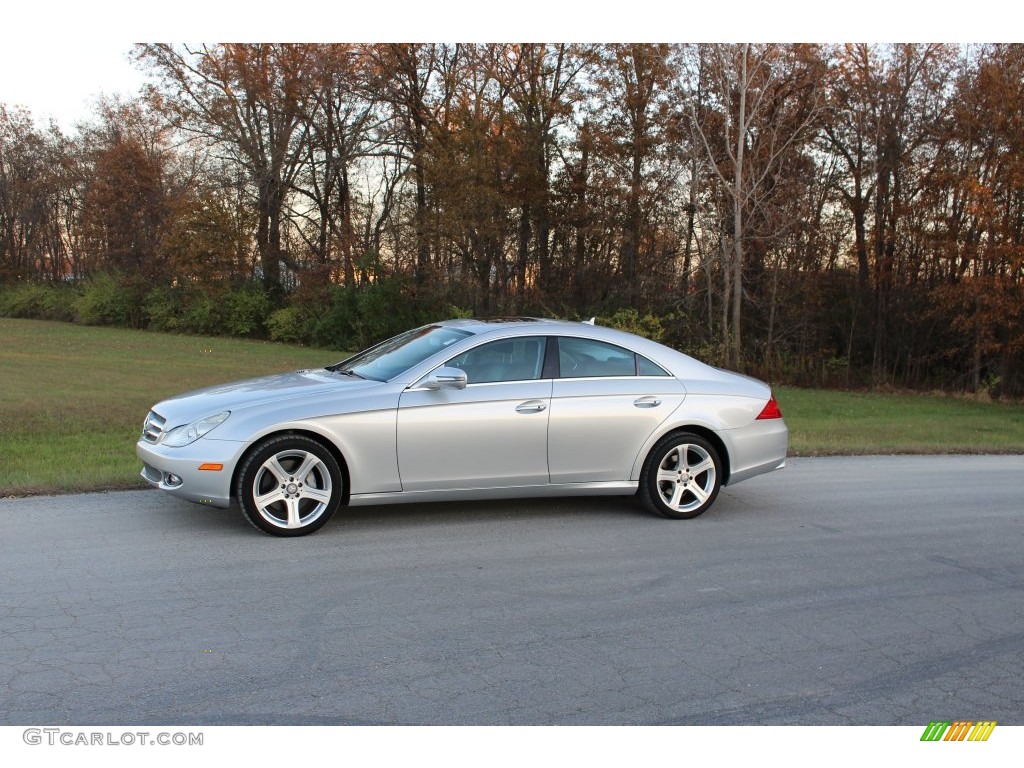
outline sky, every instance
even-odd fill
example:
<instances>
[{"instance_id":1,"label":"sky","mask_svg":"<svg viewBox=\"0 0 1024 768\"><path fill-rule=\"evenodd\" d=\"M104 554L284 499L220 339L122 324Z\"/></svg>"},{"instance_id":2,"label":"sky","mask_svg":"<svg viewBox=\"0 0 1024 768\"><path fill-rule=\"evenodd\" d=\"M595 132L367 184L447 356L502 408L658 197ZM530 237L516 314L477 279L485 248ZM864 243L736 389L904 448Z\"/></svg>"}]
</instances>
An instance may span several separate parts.
<instances>
[{"instance_id":1,"label":"sky","mask_svg":"<svg viewBox=\"0 0 1024 768\"><path fill-rule=\"evenodd\" d=\"M134 42L223 41L300 41L311 42L460 41L489 42L533 40L606 42L643 41L693 42L758 41L869 42L911 41L952 42L1024 42L1024 5L994 0L931 1L925 17L896 0L856 0L852 4L814 0L729 0L712 2L668 0L560 0L391 0L387 4L308 0L299 5L280 0L181 0L165 6L174 12L162 14L136 0L92 0L88 2L15 0L18 5L5 11L4 41L0 46L0 104L26 106L43 125L52 117L66 132L88 117L99 94L131 96L139 92L147 78L128 60ZM301 7L301 13L284 14L288 7Z\"/></svg>"},{"instance_id":2,"label":"sky","mask_svg":"<svg viewBox=\"0 0 1024 768\"><path fill-rule=\"evenodd\" d=\"M46 123L52 118L66 131L72 130L75 124L89 114L100 93L131 95L137 94L145 81L143 74L129 62L127 55L131 48L131 43L100 44L78 40L52 45L33 45L17 41L0 46L0 72L4 73L0 83L0 101L9 107L19 105L28 107L36 121Z\"/></svg>"}]
</instances>

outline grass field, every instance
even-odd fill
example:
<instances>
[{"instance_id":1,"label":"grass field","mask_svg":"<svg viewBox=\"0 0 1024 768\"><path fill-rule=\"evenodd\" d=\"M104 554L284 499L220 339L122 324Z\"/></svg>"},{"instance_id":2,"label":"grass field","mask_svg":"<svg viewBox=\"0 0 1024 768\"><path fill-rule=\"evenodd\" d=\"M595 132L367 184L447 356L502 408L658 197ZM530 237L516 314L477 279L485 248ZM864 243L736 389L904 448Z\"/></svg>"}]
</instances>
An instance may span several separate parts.
<instances>
[{"instance_id":1,"label":"grass field","mask_svg":"<svg viewBox=\"0 0 1024 768\"><path fill-rule=\"evenodd\" d=\"M954 397L907 393L886 393L813 390L777 387L776 395L790 430L790 453L796 455L925 454L978 453L1024 453L1024 404L985 403Z\"/></svg>"},{"instance_id":2,"label":"grass field","mask_svg":"<svg viewBox=\"0 0 1024 768\"><path fill-rule=\"evenodd\" d=\"M0 318L0 495L142 487L133 448L150 405L168 396L210 384L336 362L342 353L235 339L180 336L48 322ZM976 402L939 396L837 392L779 387L776 392L791 433L791 453L798 455L902 453L1024 453L1024 405Z\"/></svg>"},{"instance_id":3,"label":"grass field","mask_svg":"<svg viewBox=\"0 0 1024 768\"><path fill-rule=\"evenodd\" d=\"M344 357L336 352L233 339L181 336L51 322L0 318L0 494L140 487L146 484L137 476L140 465L133 453L143 420L153 404L173 394L229 380L329 364Z\"/></svg>"}]
</instances>

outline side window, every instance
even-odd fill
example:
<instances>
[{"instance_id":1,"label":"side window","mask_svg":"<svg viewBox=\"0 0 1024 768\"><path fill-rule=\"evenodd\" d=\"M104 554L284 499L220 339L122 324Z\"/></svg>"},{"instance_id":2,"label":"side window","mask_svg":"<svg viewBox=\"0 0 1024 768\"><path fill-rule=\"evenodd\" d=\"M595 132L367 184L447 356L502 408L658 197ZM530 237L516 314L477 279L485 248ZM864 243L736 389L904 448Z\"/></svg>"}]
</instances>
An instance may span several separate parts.
<instances>
[{"instance_id":1,"label":"side window","mask_svg":"<svg viewBox=\"0 0 1024 768\"><path fill-rule=\"evenodd\" d=\"M523 337L490 342L463 353L448 361L445 365L461 369L466 372L469 384L529 380L540 379L543 365L546 342L545 337Z\"/></svg>"},{"instance_id":2,"label":"side window","mask_svg":"<svg viewBox=\"0 0 1024 768\"><path fill-rule=\"evenodd\" d=\"M670 376L667 372L659 366L641 355L637 354L637 373L641 376Z\"/></svg>"},{"instance_id":3,"label":"side window","mask_svg":"<svg viewBox=\"0 0 1024 768\"><path fill-rule=\"evenodd\" d=\"M636 357L633 352L608 343L587 339L559 337L559 347L560 377L565 378L589 377L636 376Z\"/></svg>"}]
</instances>

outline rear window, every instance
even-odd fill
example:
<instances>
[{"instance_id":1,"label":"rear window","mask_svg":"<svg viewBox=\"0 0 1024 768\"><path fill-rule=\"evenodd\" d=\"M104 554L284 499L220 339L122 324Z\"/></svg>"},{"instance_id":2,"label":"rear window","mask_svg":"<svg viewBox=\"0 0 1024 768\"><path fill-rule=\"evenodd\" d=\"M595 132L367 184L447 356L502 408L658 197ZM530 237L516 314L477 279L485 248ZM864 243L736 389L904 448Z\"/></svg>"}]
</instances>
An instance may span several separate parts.
<instances>
[{"instance_id":1,"label":"rear window","mask_svg":"<svg viewBox=\"0 0 1024 768\"><path fill-rule=\"evenodd\" d=\"M569 378L638 376L670 376L661 367L644 357L624 348L606 342L570 337L559 337L559 356L560 378Z\"/></svg>"}]
</instances>

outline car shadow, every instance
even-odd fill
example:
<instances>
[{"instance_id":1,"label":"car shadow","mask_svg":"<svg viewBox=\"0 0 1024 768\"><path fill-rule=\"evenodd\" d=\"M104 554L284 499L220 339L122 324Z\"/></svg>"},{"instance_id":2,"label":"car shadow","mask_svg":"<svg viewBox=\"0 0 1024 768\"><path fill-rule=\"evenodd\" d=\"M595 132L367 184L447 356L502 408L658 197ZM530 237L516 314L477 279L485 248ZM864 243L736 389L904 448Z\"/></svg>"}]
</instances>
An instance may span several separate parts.
<instances>
[{"instance_id":1,"label":"car shadow","mask_svg":"<svg viewBox=\"0 0 1024 768\"><path fill-rule=\"evenodd\" d=\"M634 497L570 497L447 502L425 502L346 508L337 513L331 525L339 523L352 527L368 527L380 524L395 525L419 525L425 523L481 522L489 524L496 519L518 520L567 519L584 515L608 517L651 517Z\"/></svg>"},{"instance_id":2,"label":"car shadow","mask_svg":"<svg viewBox=\"0 0 1024 768\"><path fill-rule=\"evenodd\" d=\"M359 531L371 532L389 529L428 528L454 524L491 526L500 521L520 522L537 521L567 522L628 521L630 525L711 524L731 521L763 511L754 499L723 491L711 509L698 518L688 521L671 521L649 512L635 496L593 496L446 502L423 502L353 507L343 507L314 537L343 536ZM180 500L168 500L175 508L175 526L234 535L241 533L261 534L245 519L237 502L233 501L229 508L204 507Z\"/></svg>"}]
</instances>

